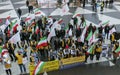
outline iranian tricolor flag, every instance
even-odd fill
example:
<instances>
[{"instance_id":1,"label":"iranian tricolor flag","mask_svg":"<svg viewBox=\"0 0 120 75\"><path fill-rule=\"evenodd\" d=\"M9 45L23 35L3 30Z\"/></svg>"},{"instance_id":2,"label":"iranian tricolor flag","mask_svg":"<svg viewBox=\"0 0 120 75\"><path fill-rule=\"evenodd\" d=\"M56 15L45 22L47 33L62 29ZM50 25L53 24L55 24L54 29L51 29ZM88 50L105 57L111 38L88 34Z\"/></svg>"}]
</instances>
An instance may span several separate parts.
<instances>
[{"instance_id":1,"label":"iranian tricolor flag","mask_svg":"<svg viewBox=\"0 0 120 75\"><path fill-rule=\"evenodd\" d=\"M106 21L103 23L102 24L102 25L104 28L107 24L108 26L110 21L108 21L110 20Z\"/></svg>"},{"instance_id":2,"label":"iranian tricolor flag","mask_svg":"<svg viewBox=\"0 0 120 75\"><path fill-rule=\"evenodd\" d=\"M12 24L10 26L10 30L13 30L14 32L17 31L17 28L19 24L18 23L16 19L13 23L12 21Z\"/></svg>"},{"instance_id":3,"label":"iranian tricolor flag","mask_svg":"<svg viewBox=\"0 0 120 75\"><path fill-rule=\"evenodd\" d=\"M35 31L36 35L37 34L41 31L40 30L38 26L37 24Z\"/></svg>"},{"instance_id":4,"label":"iranian tricolor flag","mask_svg":"<svg viewBox=\"0 0 120 75\"><path fill-rule=\"evenodd\" d=\"M119 53L120 51L120 45L115 51L115 53Z\"/></svg>"},{"instance_id":5,"label":"iranian tricolor flag","mask_svg":"<svg viewBox=\"0 0 120 75\"><path fill-rule=\"evenodd\" d=\"M56 36L55 31L55 29L51 29L50 33L49 34L47 39L49 43L51 39L53 36Z\"/></svg>"},{"instance_id":6,"label":"iranian tricolor flag","mask_svg":"<svg viewBox=\"0 0 120 75\"><path fill-rule=\"evenodd\" d=\"M96 37L98 30L97 28L96 30L92 36L90 42L89 40L89 44L91 44L96 42L100 39L96 38Z\"/></svg>"},{"instance_id":7,"label":"iranian tricolor flag","mask_svg":"<svg viewBox=\"0 0 120 75\"><path fill-rule=\"evenodd\" d=\"M94 45L92 45L88 51L87 52L87 53L92 54Z\"/></svg>"},{"instance_id":8,"label":"iranian tricolor flag","mask_svg":"<svg viewBox=\"0 0 120 75\"><path fill-rule=\"evenodd\" d=\"M47 39L48 38L44 37L42 38L41 38L36 47L36 48L40 48L43 47L48 46Z\"/></svg>"},{"instance_id":9,"label":"iranian tricolor flag","mask_svg":"<svg viewBox=\"0 0 120 75\"><path fill-rule=\"evenodd\" d=\"M64 21L63 20L61 17L58 21L58 24L60 24Z\"/></svg>"},{"instance_id":10,"label":"iranian tricolor flag","mask_svg":"<svg viewBox=\"0 0 120 75\"><path fill-rule=\"evenodd\" d=\"M25 20L25 22L27 22L31 20L31 17L27 17Z\"/></svg>"},{"instance_id":11,"label":"iranian tricolor flag","mask_svg":"<svg viewBox=\"0 0 120 75\"><path fill-rule=\"evenodd\" d=\"M42 70L44 65L45 65L45 62L41 61L42 62L39 62L35 68L34 73L33 71L33 75L37 75L40 74L41 70Z\"/></svg>"},{"instance_id":12,"label":"iranian tricolor flag","mask_svg":"<svg viewBox=\"0 0 120 75\"><path fill-rule=\"evenodd\" d=\"M63 21L63 19L58 19L60 20L53 22L55 23L51 26L51 30L57 28L55 29L61 30L61 25L60 25Z\"/></svg>"},{"instance_id":13,"label":"iranian tricolor flag","mask_svg":"<svg viewBox=\"0 0 120 75\"><path fill-rule=\"evenodd\" d=\"M41 12L38 7L36 10L35 8L35 15L41 14Z\"/></svg>"},{"instance_id":14,"label":"iranian tricolor flag","mask_svg":"<svg viewBox=\"0 0 120 75\"><path fill-rule=\"evenodd\" d=\"M15 44L20 41L21 41L20 34L18 31L16 34L12 36L9 40L10 42Z\"/></svg>"},{"instance_id":15,"label":"iranian tricolor flag","mask_svg":"<svg viewBox=\"0 0 120 75\"><path fill-rule=\"evenodd\" d=\"M6 49L2 49L1 56L3 56L8 53L8 50Z\"/></svg>"},{"instance_id":16,"label":"iranian tricolor flag","mask_svg":"<svg viewBox=\"0 0 120 75\"><path fill-rule=\"evenodd\" d=\"M74 13L73 18L78 16L79 18L80 16L79 12L78 14Z\"/></svg>"},{"instance_id":17,"label":"iranian tricolor flag","mask_svg":"<svg viewBox=\"0 0 120 75\"><path fill-rule=\"evenodd\" d=\"M88 27L86 26L83 31L81 36L80 39L81 42L84 42L85 36L86 31Z\"/></svg>"},{"instance_id":18,"label":"iranian tricolor flag","mask_svg":"<svg viewBox=\"0 0 120 75\"><path fill-rule=\"evenodd\" d=\"M86 39L87 41L91 42L91 41L93 37L92 34L93 36L92 30L91 30Z\"/></svg>"}]
</instances>

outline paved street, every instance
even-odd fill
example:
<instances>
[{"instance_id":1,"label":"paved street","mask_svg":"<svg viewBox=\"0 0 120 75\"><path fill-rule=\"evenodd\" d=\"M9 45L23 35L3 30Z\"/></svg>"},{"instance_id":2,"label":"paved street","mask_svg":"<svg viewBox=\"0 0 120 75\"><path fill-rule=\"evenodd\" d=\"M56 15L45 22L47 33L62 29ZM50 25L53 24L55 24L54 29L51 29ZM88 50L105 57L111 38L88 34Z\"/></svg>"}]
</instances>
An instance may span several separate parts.
<instances>
[{"instance_id":1,"label":"paved street","mask_svg":"<svg viewBox=\"0 0 120 75\"><path fill-rule=\"evenodd\" d=\"M64 16L61 17L58 13L59 13L59 8L55 7L56 6L50 7L44 5L40 8L41 12L42 12L47 16L53 16L55 18L60 19L58 18L63 18L63 23L68 24L68 23L72 17L74 13L78 13L82 15L83 14L87 22L87 24L92 23L95 25L98 25L99 21L103 21L104 22L109 20L110 21L110 25L113 25L113 23L116 27L117 32L120 32L120 2L115 2L112 8L105 8L102 15L100 12L100 8L98 8L98 12L93 12L92 10L92 6L90 4L86 4L86 7L84 9L80 7L70 7L70 11ZM110 61L106 58L101 58L100 62L95 64L88 59L88 64L86 65L82 65L75 67L74 67L70 69L65 69L65 70L49 72L48 75L79 75L119 75L120 73L120 63L119 65L120 60L118 60L117 64L112 63L112 61ZM18 8L21 8L22 10L22 19L24 19L26 18L28 14L28 10L25 3L25 0L2 0L5 2L0 2L0 19L4 20L3 21L0 25L4 24L7 16L11 15L11 20L16 19L18 19L18 16L16 12ZM12 71L13 75L19 75L20 73L19 68L16 62L13 62L12 65ZM2 64L0 64L0 75L6 75L3 68ZM28 64L26 64L27 69L27 73L29 73L28 68ZM107 42L109 41L107 40L106 40ZM16 50L18 50L17 48ZM96 62L95 60L94 62ZM38 17L39 19L39 16ZM29 51L29 48L28 49Z\"/></svg>"}]
</instances>

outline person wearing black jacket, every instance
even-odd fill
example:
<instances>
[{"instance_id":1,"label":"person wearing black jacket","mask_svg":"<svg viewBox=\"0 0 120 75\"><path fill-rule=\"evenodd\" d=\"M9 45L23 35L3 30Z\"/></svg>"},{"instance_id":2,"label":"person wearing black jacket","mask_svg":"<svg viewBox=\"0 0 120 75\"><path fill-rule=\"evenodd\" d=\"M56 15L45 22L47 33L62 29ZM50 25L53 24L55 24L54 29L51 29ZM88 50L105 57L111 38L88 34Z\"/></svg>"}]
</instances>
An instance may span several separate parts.
<instances>
[{"instance_id":1,"label":"person wearing black jacket","mask_svg":"<svg viewBox=\"0 0 120 75\"><path fill-rule=\"evenodd\" d=\"M33 6L31 5L29 6L28 7L29 13L33 13Z\"/></svg>"},{"instance_id":2,"label":"person wearing black jacket","mask_svg":"<svg viewBox=\"0 0 120 75\"><path fill-rule=\"evenodd\" d=\"M81 20L80 27L82 24L82 27L85 21L84 15L82 15Z\"/></svg>"},{"instance_id":3,"label":"person wearing black jacket","mask_svg":"<svg viewBox=\"0 0 120 75\"><path fill-rule=\"evenodd\" d=\"M103 29L101 25L98 29L100 35L101 33L102 35L102 29Z\"/></svg>"},{"instance_id":4,"label":"person wearing black jacket","mask_svg":"<svg viewBox=\"0 0 120 75\"><path fill-rule=\"evenodd\" d=\"M6 43L9 54L10 55L11 61L16 61L16 57L14 51L15 45L9 42L7 43Z\"/></svg>"},{"instance_id":5,"label":"person wearing black jacket","mask_svg":"<svg viewBox=\"0 0 120 75\"><path fill-rule=\"evenodd\" d=\"M78 38L81 34L81 30L82 29L78 28L76 30L76 37Z\"/></svg>"},{"instance_id":6,"label":"person wearing black jacket","mask_svg":"<svg viewBox=\"0 0 120 75\"><path fill-rule=\"evenodd\" d=\"M22 11L19 7L18 10L17 9L19 19L20 19L22 14Z\"/></svg>"},{"instance_id":7,"label":"person wearing black jacket","mask_svg":"<svg viewBox=\"0 0 120 75\"><path fill-rule=\"evenodd\" d=\"M29 5L29 1L27 0L26 3L27 8Z\"/></svg>"},{"instance_id":8,"label":"person wearing black jacket","mask_svg":"<svg viewBox=\"0 0 120 75\"><path fill-rule=\"evenodd\" d=\"M93 27L91 22L88 28L88 33L92 32L91 31L91 29L93 33L94 32Z\"/></svg>"},{"instance_id":9,"label":"person wearing black jacket","mask_svg":"<svg viewBox=\"0 0 120 75\"><path fill-rule=\"evenodd\" d=\"M105 26L105 34L107 38L108 39L110 27L108 26L109 25Z\"/></svg>"},{"instance_id":10,"label":"person wearing black jacket","mask_svg":"<svg viewBox=\"0 0 120 75\"><path fill-rule=\"evenodd\" d=\"M42 29L42 24L43 26L42 21L42 19L41 18L37 21L39 29Z\"/></svg>"},{"instance_id":11,"label":"person wearing black jacket","mask_svg":"<svg viewBox=\"0 0 120 75\"><path fill-rule=\"evenodd\" d=\"M63 30L60 30L60 34L62 39L64 38L65 34L65 30L61 29Z\"/></svg>"}]
</instances>

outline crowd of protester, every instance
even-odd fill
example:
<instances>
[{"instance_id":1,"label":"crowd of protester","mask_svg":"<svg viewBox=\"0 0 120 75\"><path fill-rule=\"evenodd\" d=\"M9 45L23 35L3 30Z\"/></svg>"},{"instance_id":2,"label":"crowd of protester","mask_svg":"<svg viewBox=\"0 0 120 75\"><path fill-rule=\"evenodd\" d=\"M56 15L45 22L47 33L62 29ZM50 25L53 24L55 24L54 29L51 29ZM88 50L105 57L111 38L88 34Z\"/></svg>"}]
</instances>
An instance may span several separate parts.
<instances>
[{"instance_id":1,"label":"crowd of protester","mask_svg":"<svg viewBox=\"0 0 120 75\"><path fill-rule=\"evenodd\" d=\"M49 22L49 18L51 17L43 16L38 19L34 19L28 26L22 18L21 21L20 25L22 28L21 32L20 30L20 35L21 41L16 44L10 42L9 40L12 36L18 32L18 30L13 30L13 32L11 34L9 31L10 24L4 31L5 37L5 41L4 43L3 38L0 38L0 45L2 48L3 49L7 49L9 55L2 56L1 55L0 60L4 65L6 69L6 73L9 75L12 75L11 70L11 62L17 62L20 68L21 73L26 73L26 69L25 65L27 62L27 61L35 64L35 65L40 61L48 61L59 60L68 58L73 57L85 56L85 62L87 63L88 56L92 62L96 54L96 60L99 61L103 49L102 48L103 44L105 44L105 41L106 39L111 41L110 46L108 48L112 49L110 54L114 56L114 62L116 62L116 60L119 55L119 54L114 51L119 47L119 44L117 40L119 40L119 37L116 32L113 32L110 36L109 34L111 29L115 27L114 25L109 25L109 22L108 24L104 26L101 24L100 24L97 26L96 26L91 23L88 25L84 25L84 24L86 21L84 17L84 15L80 16L71 17L72 23L70 22L62 28L60 30L56 29L55 28L55 32L56 36L52 37L50 41L46 42L48 43L48 46L44 47L36 48L37 45L40 39L40 38L44 37L48 37L48 36L50 32L50 27L58 20L54 18L51 18L51 21L53 22ZM90 45L87 39L86 41L86 39L87 37L91 31L94 33L97 31L96 38L98 38L97 42L92 42ZM87 28L84 37L85 35L84 43L80 38L85 28ZM88 53L89 48L94 45L92 52L93 53ZM37 31L35 31L37 25L39 30ZM78 24L79 19L77 18L80 18L80 24ZM18 12L22 13L20 8L19 11ZM29 7L29 3L27 3L28 8ZM19 19L21 17L20 13L19 15ZM72 33L71 34L68 32L72 31ZM34 13L32 12L28 11L30 12L28 13ZM29 56L28 53L28 52L30 52ZM18 49L18 51L15 50ZM27 60L30 59L30 61ZM67 30L65 29L68 28ZM62 26L62 23L61 24Z\"/></svg>"}]
</instances>

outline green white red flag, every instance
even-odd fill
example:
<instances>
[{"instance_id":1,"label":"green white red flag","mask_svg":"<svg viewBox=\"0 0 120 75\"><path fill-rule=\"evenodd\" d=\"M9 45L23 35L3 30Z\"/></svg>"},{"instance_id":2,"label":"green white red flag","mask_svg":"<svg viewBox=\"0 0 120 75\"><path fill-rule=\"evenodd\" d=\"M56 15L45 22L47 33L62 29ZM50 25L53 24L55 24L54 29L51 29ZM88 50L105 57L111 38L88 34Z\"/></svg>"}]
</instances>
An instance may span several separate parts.
<instances>
[{"instance_id":1,"label":"green white red flag","mask_svg":"<svg viewBox=\"0 0 120 75\"><path fill-rule=\"evenodd\" d=\"M92 54L94 46L93 44L88 50L87 53Z\"/></svg>"},{"instance_id":2,"label":"green white red flag","mask_svg":"<svg viewBox=\"0 0 120 75\"><path fill-rule=\"evenodd\" d=\"M45 47L48 46L47 39L48 38L45 37L41 38L36 47L37 48Z\"/></svg>"},{"instance_id":3,"label":"green white red flag","mask_svg":"<svg viewBox=\"0 0 120 75\"><path fill-rule=\"evenodd\" d=\"M92 34L92 30L91 30L86 39L87 41L91 41L93 33Z\"/></svg>"},{"instance_id":4,"label":"green white red flag","mask_svg":"<svg viewBox=\"0 0 120 75\"><path fill-rule=\"evenodd\" d=\"M108 26L110 21L108 21L110 20L106 21L103 23L102 24L102 25L104 28L107 24Z\"/></svg>"},{"instance_id":5,"label":"green white red flag","mask_svg":"<svg viewBox=\"0 0 120 75\"><path fill-rule=\"evenodd\" d=\"M119 53L120 51L120 45L115 51L115 53Z\"/></svg>"},{"instance_id":6,"label":"green white red flag","mask_svg":"<svg viewBox=\"0 0 120 75\"><path fill-rule=\"evenodd\" d=\"M33 73L33 75L39 75L41 71L42 70L44 65L45 65L46 62L40 61L42 62L40 62L37 64Z\"/></svg>"}]
</instances>

